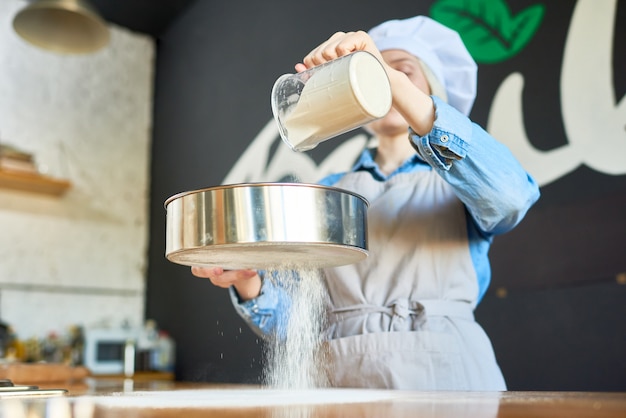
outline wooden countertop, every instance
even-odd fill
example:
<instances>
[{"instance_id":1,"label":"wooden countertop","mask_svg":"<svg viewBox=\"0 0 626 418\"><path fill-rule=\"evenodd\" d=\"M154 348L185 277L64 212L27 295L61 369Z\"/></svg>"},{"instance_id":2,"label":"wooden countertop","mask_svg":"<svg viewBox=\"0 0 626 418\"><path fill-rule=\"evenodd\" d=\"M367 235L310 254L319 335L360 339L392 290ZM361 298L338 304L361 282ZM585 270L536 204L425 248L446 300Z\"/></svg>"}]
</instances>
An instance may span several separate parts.
<instances>
[{"instance_id":1,"label":"wooden countertop","mask_svg":"<svg viewBox=\"0 0 626 418\"><path fill-rule=\"evenodd\" d=\"M72 412L58 417L95 418L125 417L134 418L259 417L284 418L350 417L473 418L530 418L534 417L567 418L589 417L600 418L626 418L626 393L560 392L431 392L331 389L322 389L307 391L281 391L254 386L143 380L139 381L116 379L88 379L83 385L66 387L69 391L66 396L47 398L20 398L0 401L0 416L13 417L7 407L15 408L16 402L21 404L20 409L27 412L24 417L57 417L53 409Z\"/></svg>"}]
</instances>

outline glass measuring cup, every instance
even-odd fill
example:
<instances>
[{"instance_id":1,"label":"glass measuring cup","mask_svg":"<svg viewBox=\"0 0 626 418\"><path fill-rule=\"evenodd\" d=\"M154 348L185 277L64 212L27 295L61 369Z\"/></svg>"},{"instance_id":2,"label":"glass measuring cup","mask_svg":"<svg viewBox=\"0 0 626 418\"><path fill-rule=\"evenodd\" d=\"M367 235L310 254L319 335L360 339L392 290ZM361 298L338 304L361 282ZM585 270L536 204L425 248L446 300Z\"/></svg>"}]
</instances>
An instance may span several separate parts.
<instances>
[{"instance_id":1,"label":"glass measuring cup","mask_svg":"<svg viewBox=\"0 0 626 418\"><path fill-rule=\"evenodd\" d=\"M358 51L296 74L285 74L278 78L274 84L271 95L272 110L282 139L294 151L306 151L314 148L320 143L385 116L391 108L391 90L388 78L382 65L370 52Z\"/></svg>"}]
</instances>

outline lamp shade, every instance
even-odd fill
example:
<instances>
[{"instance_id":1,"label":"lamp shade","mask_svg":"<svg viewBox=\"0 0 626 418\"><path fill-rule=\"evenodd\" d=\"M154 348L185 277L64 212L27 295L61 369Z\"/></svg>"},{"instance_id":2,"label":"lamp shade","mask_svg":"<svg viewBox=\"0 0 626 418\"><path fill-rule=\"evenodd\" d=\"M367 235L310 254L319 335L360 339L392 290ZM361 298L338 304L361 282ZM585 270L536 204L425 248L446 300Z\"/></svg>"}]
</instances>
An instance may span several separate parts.
<instances>
[{"instance_id":1,"label":"lamp shade","mask_svg":"<svg viewBox=\"0 0 626 418\"><path fill-rule=\"evenodd\" d=\"M72 54L80 54L94 52L105 46L109 40L109 31L106 23L86 0L37 0L25 7L16 14L13 21L13 27L17 34L30 43L41 48L59 53Z\"/></svg>"}]
</instances>

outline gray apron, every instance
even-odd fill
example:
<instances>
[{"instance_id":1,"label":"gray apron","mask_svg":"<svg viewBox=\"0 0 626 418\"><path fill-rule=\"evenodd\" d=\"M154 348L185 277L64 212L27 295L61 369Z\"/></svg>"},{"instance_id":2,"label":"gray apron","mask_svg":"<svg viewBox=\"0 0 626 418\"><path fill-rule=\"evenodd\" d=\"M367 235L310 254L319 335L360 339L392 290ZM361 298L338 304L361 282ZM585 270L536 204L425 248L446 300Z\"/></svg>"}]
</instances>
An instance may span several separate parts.
<instances>
[{"instance_id":1,"label":"gray apron","mask_svg":"<svg viewBox=\"0 0 626 418\"><path fill-rule=\"evenodd\" d=\"M348 173L336 186L362 194L370 203L368 217L369 257L360 263L325 270L330 299L327 351L329 377L333 386L429 390L506 390L505 384L490 342L483 330L474 320L473 311L477 303L478 285L468 246L465 208L448 185L433 171L397 174L384 182L375 181L368 172Z\"/></svg>"}]
</instances>

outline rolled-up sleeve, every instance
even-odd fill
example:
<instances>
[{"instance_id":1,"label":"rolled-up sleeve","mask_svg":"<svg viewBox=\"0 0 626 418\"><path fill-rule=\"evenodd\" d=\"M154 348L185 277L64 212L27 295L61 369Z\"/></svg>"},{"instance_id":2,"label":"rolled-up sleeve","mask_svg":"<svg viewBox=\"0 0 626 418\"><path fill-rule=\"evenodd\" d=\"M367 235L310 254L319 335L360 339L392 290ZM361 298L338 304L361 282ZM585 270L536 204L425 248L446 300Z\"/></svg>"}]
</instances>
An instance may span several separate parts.
<instances>
[{"instance_id":1,"label":"rolled-up sleeve","mask_svg":"<svg viewBox=\"0 0 626 418\"><path fill-rule=\"evenodd\" d=\"M421 136L410 130L410 140L421 158L436 170L452 186L460 200L464 203L477 226L485 233L496 234L507 232L518 224L532 205L536 202L540 194L538 186L534 179L528 174L506 146L495 139L481 127L437 97L433 97L436 110L436 116L433 129L427 135Z\"/></svg>"},{"instance_id":2,"label":"rolled-up sleeve","mask_svg":"<svg viewBox=\"0 0 626 418\"><path fill-rule=\"evenodd\" d=\"M285 291L282 287L278 286L271 280L264 279L259 296L253 299L245 301L241 300L234 287L229 288L232 303L236 311L253 330L259 335L263 337L269 337L284 336L285 332L285 322L284 313L289 312L290 298L288 298Z\"/></svg>"}]
</instances>

